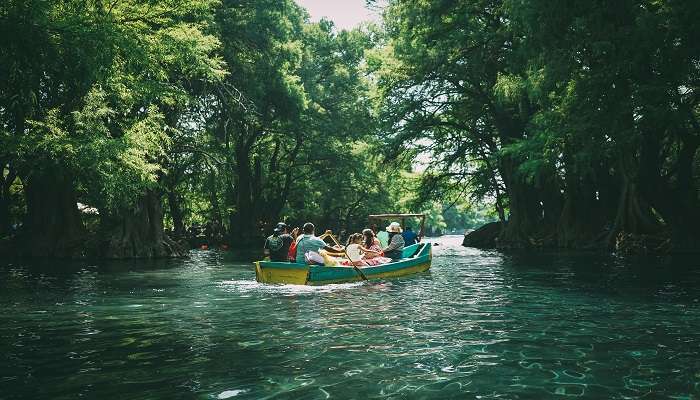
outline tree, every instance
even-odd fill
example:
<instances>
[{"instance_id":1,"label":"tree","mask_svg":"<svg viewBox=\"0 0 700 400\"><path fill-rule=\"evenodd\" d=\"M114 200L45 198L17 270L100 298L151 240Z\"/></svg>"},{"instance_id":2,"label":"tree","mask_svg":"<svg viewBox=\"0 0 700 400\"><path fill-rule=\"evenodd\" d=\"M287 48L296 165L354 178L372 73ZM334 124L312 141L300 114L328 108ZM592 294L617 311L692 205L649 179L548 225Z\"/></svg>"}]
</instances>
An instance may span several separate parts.
<instances>
[{"instance_id":1,"label":"tree","mask_svg":"<svg viewBox=\"0 0 700 400\"><path fill-rule=\"evenodd\" d=\"M513 244L526 243L529 236L560 211L560 199L556 187L548 185L552 171L542 171L541 179L531 180L517 169L522 161L516 153L505 150L524 138L526 124L533 112L534 107L526 96L507 97L512 90L512 76L519 76L524 73L520 42L513 32L501 1L440 1L425 3L393 1L386 14L393 66L385 69L380 84L384 90L386 128L393 143L394 151L389 153L390 157L406 154L405 150L431 153L432 161L425 175L425 189L439 195L440 189L456 185L477 187L474 198L495 197L499 212L505 220L506 207L510 213L505 234Z\"/></svg>"},{"instance_id":2,"label":"tree","mask_svg":"<svg viewBox=\"0 0 700 400\"><path fill-rule=\"evenodd\" d=\"M10 2L2 5L8 42L2 45L3 59L14 59L2 81L2 117L8 151L3 167L18 175L24 186L27 208L24 241L35 256L76 256L85 253L85 230L76 205L79 195L99 207L106 232L113 224L118 232L108 239L106 255L148 257L172 254L172 245L163 234L157 185L161 169L160 162L169 143L167 131L176 119L169 108L185 99L187 92L182 80L216 80L223 75L221 60L211 54L219 42L199 31L213 3L182 1L164 4L96 3L87 7L81 2ZM18 37L30 40L31 46L20 44Z\"/></svg>"},{"instance_id":3,"label":"tree","mask_svg":"<svg viewBox=\"0 0 700 400\"><path fill-rule=\"evenodd\" d=\"M616 246L620 232L642 235L664 235L670 229L674 245L690 249L697 240L697 178L692 176L697 152L697 42L690 38L697 27L698 6L685 3L661 4L656 2L628 0L611 5L594 2L556 6L549 2L495 1L440 1L421 3L392 0L385 16L389 41L377 68L385 104L383 116L393 149L389 157L426 152L433 158L423 179L423 193L442 197L452 185L467 189L474 200L492 198L503 223L499 244L509 246L556 245L564 247Z\"/></svg>"}]
</instances>

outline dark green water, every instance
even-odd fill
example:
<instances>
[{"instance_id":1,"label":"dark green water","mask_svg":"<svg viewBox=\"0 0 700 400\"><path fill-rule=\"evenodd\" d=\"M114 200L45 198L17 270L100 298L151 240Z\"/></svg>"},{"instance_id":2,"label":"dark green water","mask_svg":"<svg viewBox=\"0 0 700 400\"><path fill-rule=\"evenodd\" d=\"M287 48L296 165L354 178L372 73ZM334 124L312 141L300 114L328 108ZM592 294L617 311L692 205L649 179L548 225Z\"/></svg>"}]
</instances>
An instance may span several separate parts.
<instances>
[{"instance_id":1,"label":"dark green water","mask_svg":"<svg viewBox=\"0 0 700 400\"><path fill-rule=\"evenodd\" d=\"M72 399L76 398L121 399L402 398L496 398L519 399L562 398L700 398L700 267L694 258L642 259L635 262L594 255L506 255L459 247L459 238L447 236L435 250L431 272L398 280L317 288L264 286L255 283L251 265L227 261L217 252L194 252L191 259L149 265L129 262L97 266L61 266L49 263L39 266L6 265L0 268L0 399Z\"/></svg>"}]
</instances>

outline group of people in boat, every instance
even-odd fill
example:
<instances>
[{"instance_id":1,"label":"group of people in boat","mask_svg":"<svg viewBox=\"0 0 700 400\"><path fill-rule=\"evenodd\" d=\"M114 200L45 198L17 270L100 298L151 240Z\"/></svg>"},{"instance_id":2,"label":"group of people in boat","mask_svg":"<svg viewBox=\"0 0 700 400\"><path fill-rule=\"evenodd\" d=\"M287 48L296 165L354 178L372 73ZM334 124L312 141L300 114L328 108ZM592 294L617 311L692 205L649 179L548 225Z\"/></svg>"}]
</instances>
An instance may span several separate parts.
<instances>
[{"instance_id":1,"label":"group of people in boat","mask_svg":"<svg viewBox=\"0 0 700 400\"><path fill-rule=\"evenodd\" d=\"M280 222L265 242L264 248L265 254L271 261L284 262L293 262L301 264L315 264L331 266L337 265L356 266L371 266L390 262L401 259L404 247L418 243L420 239L408 225L404 231L398 222L393 222L388 225L385 230L377 232L377 226L372 224L372 229L365 229L360 233L354 233L349 235L345 246L338 244L331 246L315 234L315 225L310 222L305 223L301 231L298 227L291 230L287 224Z\"/></svg>"}]
</instances>

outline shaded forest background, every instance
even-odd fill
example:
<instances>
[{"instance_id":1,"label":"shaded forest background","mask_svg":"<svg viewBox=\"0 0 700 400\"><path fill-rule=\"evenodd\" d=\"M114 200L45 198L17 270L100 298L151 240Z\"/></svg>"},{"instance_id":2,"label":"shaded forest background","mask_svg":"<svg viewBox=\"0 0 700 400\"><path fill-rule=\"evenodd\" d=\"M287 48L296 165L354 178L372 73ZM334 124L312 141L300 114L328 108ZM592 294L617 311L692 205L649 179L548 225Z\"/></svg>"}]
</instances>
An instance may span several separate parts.
<instances>
[{"instance_id":1,"label":"shaded forest background","mask_svg":"<svg viewBox=\"0 0 700 400\"><path fill-rule=\"evenodd\" d=\"M700 81L700 1L583 1L556 3L539 0L387 1L381 26L367 24L351 31L338 31L329 20L311 24L307 12L290 0L175 0L159 1L6 0L0 4L0 251L46 257L158 257L184 254L183 240L193 226L204 226L219 242L237 246L259 246L261 239L279 219L295 225L310 219L322 228L358 230L370 213L426 210L432 231L467 228L497 220L467 237L466 244L490 247L593 248L635 252L700 251L700 138L698 85Z\"/></svg>"}]
</instances>

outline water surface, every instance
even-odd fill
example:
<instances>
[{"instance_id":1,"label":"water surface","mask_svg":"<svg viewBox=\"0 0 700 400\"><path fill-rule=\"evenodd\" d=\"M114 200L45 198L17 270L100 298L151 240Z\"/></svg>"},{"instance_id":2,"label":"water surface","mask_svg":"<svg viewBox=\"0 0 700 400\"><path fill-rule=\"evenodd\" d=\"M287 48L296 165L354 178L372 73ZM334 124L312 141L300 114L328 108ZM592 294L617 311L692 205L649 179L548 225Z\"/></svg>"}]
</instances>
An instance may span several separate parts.
<instances>
[{"instance_id":1,"label":"water surface","mask_svg":"<svg viewBox=\"0 0 700 400\"><path fill-rule=\"evenodd\" d=\"M190 259L154 263L132 262L86 265L49 262L31 266L18 264L0 266L0 399L73 399L78 397L108 399L213 399L480 398L534 399L549 398L700 398L700 269L695 258L644 258L633 260L590 254L509 254L461 248L458 237L437 238L432 269L427 273L399 279L322 287L272 286L256 284L251 264L227 260L230 255L211 251L194 251Z\"/></svg>"}]
</instances>

